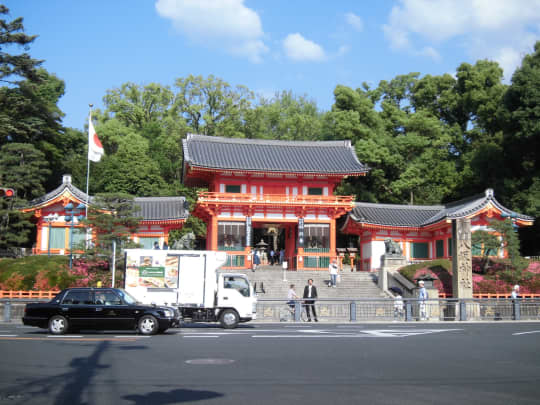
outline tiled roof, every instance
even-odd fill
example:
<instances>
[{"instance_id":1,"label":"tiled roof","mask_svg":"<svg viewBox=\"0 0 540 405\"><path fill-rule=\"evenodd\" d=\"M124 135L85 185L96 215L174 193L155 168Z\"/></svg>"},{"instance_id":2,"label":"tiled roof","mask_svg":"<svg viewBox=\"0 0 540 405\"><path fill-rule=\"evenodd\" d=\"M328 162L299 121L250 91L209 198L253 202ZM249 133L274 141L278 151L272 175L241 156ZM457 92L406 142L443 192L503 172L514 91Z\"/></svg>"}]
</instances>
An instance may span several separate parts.
<instances>
[{"instance_id":1,"label":"tiled roof","mask_svg":"<svg viewBox=\"0 0 540 405\"><path fill-rule=\"evenodd\" d=\"M165 220L184 219L188 217L189 213L185 204L185 197L136 197L134 200L134 205L140 209L136 213L137 216L141 216L145 220Z\"/></svg>"},{"instance_id":2,"label":"tiled roof","mask_svg":"<svg viewBox=\"0 0 540 405\"><path fill-rule=\"evenodd\" d=\"M348 214L350 219L360 223L400 227L423 227L443 220L450 219L464 218L480 210L490 203L504 214L526 221L533 221L534 218L526 215L517 213L508 209L500 204L494 197L493 190L489 189L483 194L455 202L444 205L421 206L366 203L356 203L355 208Z\"/></svg>"},{"instance_id":3,"label":"tiled roof","mask_svg":"<svg viewBox=\"0 0 540 405\"><path fill-rule=\"evenodd\" d=\"M185 197L134 197L134 205L140 209L134 215L142 217L144 221L174 220L179 219L185 219L189 216L189 212L185 203ZM71 176L65 175L63 178L63 182L59 187L39 198L33 200L28 203L28 207L33 207L45 204L49 201L53 200L60 195L67 189L71 192L71 194L80 200L86 203L87 199L90 203L94 202L94 196L89 196L71 183Z\"/></svg>"},{"instance_id":4,"label":"tiled roof","mask_svg":"<svg viewBox=\"0 0 540 405\"><path fill-rule=\"evenodd\" d=\"M314 173L356 175L366 173L369 169L358 160L350 141L292 141L260 140L218 137L189 134L183 142L184 163L195 167L215 169L271 172Z\"/></svg>"}]
</instances>

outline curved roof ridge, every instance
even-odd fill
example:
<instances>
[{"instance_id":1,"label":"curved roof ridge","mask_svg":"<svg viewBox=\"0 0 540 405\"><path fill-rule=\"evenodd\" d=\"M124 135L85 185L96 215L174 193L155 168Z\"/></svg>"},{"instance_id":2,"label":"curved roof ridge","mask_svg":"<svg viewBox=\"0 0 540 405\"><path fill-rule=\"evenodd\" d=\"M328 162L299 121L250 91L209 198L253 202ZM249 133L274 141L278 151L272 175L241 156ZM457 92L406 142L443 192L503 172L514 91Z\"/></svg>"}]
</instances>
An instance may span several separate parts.
<instances>
[{"instance_id":1,"label":"curved roof ridge","mask_svg":"<svg viewBox=\"0 0 540 405\"><path fill-rule=\"evenodd\" d=\"M264 139L258 138L237 138L213 136L188 133L186 140L199 140L207 142L224 143L229 143L244 144L248 142L252 144L280 146L321 146L352 147L351 140L317 141L309 141L287 140Z\"/></svg>"}]
</instances>

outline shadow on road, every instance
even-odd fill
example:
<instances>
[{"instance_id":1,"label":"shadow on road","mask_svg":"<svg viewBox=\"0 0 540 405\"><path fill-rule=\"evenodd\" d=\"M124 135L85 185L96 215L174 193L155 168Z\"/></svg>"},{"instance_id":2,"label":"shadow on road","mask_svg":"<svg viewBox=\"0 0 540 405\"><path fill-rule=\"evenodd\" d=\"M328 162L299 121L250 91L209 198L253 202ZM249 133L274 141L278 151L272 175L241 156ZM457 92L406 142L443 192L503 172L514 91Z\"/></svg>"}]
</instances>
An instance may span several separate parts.
<instances>
[{"instance_id":1,"label":"shadow on road","mask_svg":"<svg viewBox=\"0 0 540 405\"><path fill-rule=\"evenodd\" d=\"M224 396L224 394L211 391L207 391L183 389L177 389L167 392L152 392L140 395L128 395L123 397L124 399L132 401L137 405L149 404L156 405L163 405L176 403L218 398Z\"/></svg>"}]
</instances>

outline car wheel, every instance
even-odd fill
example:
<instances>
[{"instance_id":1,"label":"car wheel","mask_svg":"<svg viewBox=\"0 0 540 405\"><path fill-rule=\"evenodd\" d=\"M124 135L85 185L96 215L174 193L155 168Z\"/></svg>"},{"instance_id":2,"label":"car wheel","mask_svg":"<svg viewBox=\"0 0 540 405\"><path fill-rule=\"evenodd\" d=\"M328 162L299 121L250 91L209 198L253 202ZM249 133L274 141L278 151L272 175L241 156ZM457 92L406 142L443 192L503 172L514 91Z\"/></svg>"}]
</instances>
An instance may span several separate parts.
<instances>
[{"instance_id":1,"label":"car wheel","mask_svg":"<svg viewBox=\"0 0 540 405\"><path fill-rule=\"evenodd\" d=\"M59 315L55 315L49 319L49 329L50 333L56 335L60 335L64 334L68 331L69 325L68 320L64 317Z\"/></svg>"},{"instance_id":2,"label":"car wheel","mask_svg":"<svg viewBox=\"0 0 540 405\"><path fill-rule=\"evenodd\" d=\"M158 331L158 322L156 318L154 316L150 315L143 315L145 316L141 317L138 323L138 332L144 335L153 335L157 333Z\"/></svg>"},{"instance_id":3,"label":"car wheel","mask_svg":"<svg viewBox=\"0 0 540 405\"><path fill-rule=\"evenodd\" d=\"M223 328L227 329L231 329L236 328L237 325L239 321L239 317L236 311L229 309L222 311L220 318L220 322Z\"/></svg>"}]
</instances>

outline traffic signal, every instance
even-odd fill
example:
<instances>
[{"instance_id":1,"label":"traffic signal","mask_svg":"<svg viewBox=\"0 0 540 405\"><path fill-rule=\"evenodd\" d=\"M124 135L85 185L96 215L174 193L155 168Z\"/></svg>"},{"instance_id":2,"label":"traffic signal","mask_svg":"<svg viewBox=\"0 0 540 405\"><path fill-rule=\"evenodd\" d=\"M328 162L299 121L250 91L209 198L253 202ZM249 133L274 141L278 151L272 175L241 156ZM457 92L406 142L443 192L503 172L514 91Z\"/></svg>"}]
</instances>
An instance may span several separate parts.
<instances>
[{"instance_id":1,"label":"traffic signal","mask_svg":"<svg viewBox=\"0 0 540 405\"><path fill-rule=\"evenodd\" d=\"M13 198L15 194L14 190L11 188L0 188L0 198Z\"/></svg>"}]
</instances>

